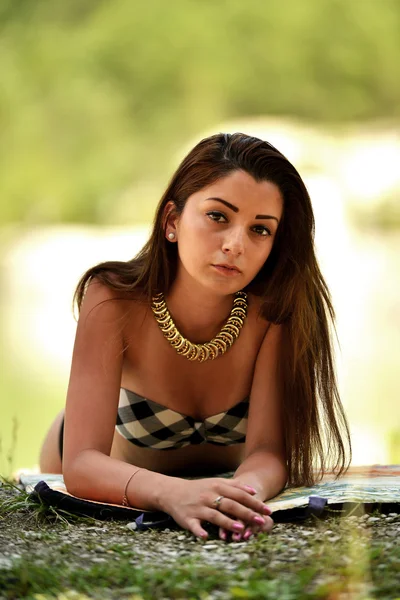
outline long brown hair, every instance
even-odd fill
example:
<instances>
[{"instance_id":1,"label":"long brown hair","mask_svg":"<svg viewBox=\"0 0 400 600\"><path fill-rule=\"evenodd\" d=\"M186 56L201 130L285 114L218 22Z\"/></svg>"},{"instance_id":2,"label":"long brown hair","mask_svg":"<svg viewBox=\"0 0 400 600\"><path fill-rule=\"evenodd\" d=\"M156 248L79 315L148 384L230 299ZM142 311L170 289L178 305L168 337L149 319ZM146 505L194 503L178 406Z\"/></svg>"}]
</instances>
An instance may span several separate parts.
<instances>
[{"instance_id":1,"label":"long brown hair","mask_svg":"<svg viewBox=\"0 0 400 600\"><path fill-rule=\"evenodd\" d=\"M277 185L283 198L283 213L271 252L262 268L245 290L262 298L261 315L270 322L283 325L283 358L280 365L283 384L283 402L284 430L289 486L310 485L319 480L324 471L332 469L338 477L347 470L351 459L351 442L348 424L338 391L334 363L331 325L335 330L335 314L328 288L319 268L314 249L314 218L309 194L297 170L279 151L266 141L240 133L220 133L201 140L185 157L172 177L158 205L150 238L135 258L125 262L105 262L91 268L81 277L74 295L74 300L80 308L88 283L95 277L114 290L123 294L132 292L143 301L150 303L153 295L159 291L167 292L176 275L178 255L177 244L171 244L166 240L164 228L164 208L171 199L179 216L182 212L188 197L221 178L239 169L248 173L258 182L267 180ZM349 456L344 442L348 443Z\"/></svg>"}]
</instances>

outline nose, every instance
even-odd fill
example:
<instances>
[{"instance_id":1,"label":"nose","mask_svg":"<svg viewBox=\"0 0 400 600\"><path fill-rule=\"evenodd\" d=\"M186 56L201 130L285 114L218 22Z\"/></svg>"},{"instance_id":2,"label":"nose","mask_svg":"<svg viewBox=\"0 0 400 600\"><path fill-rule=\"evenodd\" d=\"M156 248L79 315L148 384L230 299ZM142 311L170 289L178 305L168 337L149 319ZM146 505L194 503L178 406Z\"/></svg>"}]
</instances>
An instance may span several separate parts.
<instances>
[{"instance_id":1,"label":"nose","mask_svg":"<svg viewBox=\"0 0 400 600\"><path fill-rule=\"evenodd\" d=\"M237 256L244 253L244 231L240 228L234 228L236 229L231 229L224 239L222 249L225 254L231 254Z\"/></svg>"}]
</instances>

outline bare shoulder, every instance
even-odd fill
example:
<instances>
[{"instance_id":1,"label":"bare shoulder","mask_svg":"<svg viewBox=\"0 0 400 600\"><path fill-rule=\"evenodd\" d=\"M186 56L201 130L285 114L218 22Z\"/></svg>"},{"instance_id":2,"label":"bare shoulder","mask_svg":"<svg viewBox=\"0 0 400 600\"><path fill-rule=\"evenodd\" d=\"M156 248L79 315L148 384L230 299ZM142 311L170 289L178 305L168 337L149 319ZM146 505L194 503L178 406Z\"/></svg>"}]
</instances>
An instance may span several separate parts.
<instances>
[{"instance_id":1,"label":"bare shoulder","mask_svg":"<svg viewBox=\"0 0 400 600\"><path fill-rule=\"evenodd\" d=\"M90 282L85 293L81 306L80 315L80 320L85 319L99 320L104 322L110 320L121 323L122 329L126 322L132 322L132 319L145 311L145 305L138 294L112 288L96 277L93 277Z\"/></svg>"}]
</instances>

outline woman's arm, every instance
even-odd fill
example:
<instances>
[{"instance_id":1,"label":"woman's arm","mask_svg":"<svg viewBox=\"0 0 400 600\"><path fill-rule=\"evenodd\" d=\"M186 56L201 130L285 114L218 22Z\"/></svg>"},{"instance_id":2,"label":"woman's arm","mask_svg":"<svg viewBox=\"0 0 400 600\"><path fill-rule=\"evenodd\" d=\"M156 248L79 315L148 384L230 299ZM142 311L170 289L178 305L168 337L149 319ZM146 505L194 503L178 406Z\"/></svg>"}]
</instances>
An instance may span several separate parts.
<instances>
[{"instance_id":1,"label":"woman's arm","mask_svg":"<svg viewBox=\"0 0 400 600\"><path fill-rule=\"evenodd\" d=\"M265 449L259 448L244 460L234 474L234 479L246 483L252 487L258 492L254 496L263 501L267 501L280 493L286 485L287 479L287 469L286 464L281 457L271 453L266 447Z\"/></svg>"},{"instance_id":2,"label":"woman's arm","mask_svg":"<svg viewBox=\"0 0 400 600\"><path fill-rule=\"evenodd\" d=\"M257 357L250 398L249 416L245 448L245 458L235 473L234 478L246 483L257 490L257 497L263 501L277 495L285 486L287 479L287 472L284 443L284 435L282 411L282 388L279 371L279 361L281 361L283 325L271 325L268 329Z\"/></svg>"},{"instance_id":3,"label":"woman's arm","mask_svg":"<svg viewBox=\"0 0 400 600\"><path fill-rule=\"evenodd\" d=\"M80 452L73 464L64 475L64 479L69 492L78 497L121 505L126 485L133 473L138 470L137 466L110 457L94 449L87 449ZM127 498L130 505L138 509L159 511L163 510L163 491L168 481L173 487L175 478L141 468L129 483L127 491Z\"/></svg>"},{"instance_id":4,"label":"woman's arm","mask_svg":"<svg viewBox=\"0 0 400 600\"><path fill-rule=\"evenodd\" d=\"M81 307L74 347L65 413L65 440L63 458L63 470L64 480L68 491L79 497L118 504L122 503L126 483L138 467L109 457L115 430L123 360L123 325L125 301L116 299L114 292L95 279L89 285ZM127 496L130 504L139 508L159 510L159 492L162 483L173 478L146 470L140 470L128 485Z\"/></svg>"}]
</instances>

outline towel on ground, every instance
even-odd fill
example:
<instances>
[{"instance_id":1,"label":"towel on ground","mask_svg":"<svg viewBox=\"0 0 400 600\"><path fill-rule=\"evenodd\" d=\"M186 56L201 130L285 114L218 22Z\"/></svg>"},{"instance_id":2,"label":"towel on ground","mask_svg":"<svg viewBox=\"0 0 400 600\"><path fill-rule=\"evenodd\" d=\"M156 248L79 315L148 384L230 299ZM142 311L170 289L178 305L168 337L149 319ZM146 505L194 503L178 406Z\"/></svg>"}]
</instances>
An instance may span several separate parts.
<instances>
[{"instance_id":1,"label":"towel on ground","mask_svg":"<svg viewBox=\"0 0 400 600\"><path fill-rule=\"evenodd\" d=\"M400 508L400 465L351 466L345 475L336 480L333 472L326 472L319 483L311 487L286 488L279 494L266 502L272 511L272 518L276 522L302 521L311 515L320 516L330 508L344 514L360 506L365 513L378 509L382 512L398 512ZM72 495L66 489L62 475L48 474L26 474L22 472L19 476L19 483L31 496L33 500L76 514L102 519L111 519L135 521L138 529L163 528L176 525L172 517L163 512L151 511L80 498ZM214 475L218 477L233 478L234 471ZM197 479L203 476L195 476L186 479Z\"/></svg>"}]
</instances>

